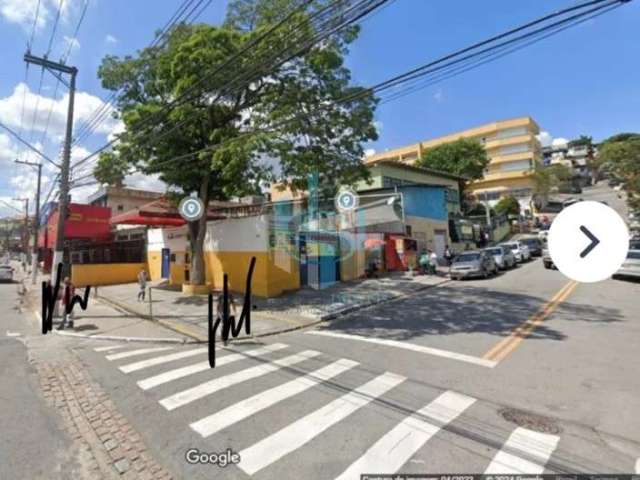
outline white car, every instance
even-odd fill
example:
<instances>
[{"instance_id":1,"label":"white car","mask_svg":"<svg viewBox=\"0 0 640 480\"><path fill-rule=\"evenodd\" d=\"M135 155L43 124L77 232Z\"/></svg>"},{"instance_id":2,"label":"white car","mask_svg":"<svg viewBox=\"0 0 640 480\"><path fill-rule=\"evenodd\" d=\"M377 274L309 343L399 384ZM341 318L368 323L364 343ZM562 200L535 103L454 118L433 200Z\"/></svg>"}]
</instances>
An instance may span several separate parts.
<instances>
[{"instance_id":1,"label":"white car","mask_svg":"<svg viewBox=\"0 0 640 480\"><path fill-rule=\"evenodd\" d=\"M12 282L13 280L13 273L14 271L12 267L8 265L0 265L0 281L8 282Z\"/></svg>"},{"instance_id":2,"label":"white car","mask_svg":"<svg viewBox=\"0 0 640 480\"><path fill-rule=\"evenodd\" d=\"M499 246L510 249L514 255L517 263L520 263L531 260L531 254L529 249L527 245L522 242L518 241L514 241L502 243Z\"/></svg>"}]
</instances>

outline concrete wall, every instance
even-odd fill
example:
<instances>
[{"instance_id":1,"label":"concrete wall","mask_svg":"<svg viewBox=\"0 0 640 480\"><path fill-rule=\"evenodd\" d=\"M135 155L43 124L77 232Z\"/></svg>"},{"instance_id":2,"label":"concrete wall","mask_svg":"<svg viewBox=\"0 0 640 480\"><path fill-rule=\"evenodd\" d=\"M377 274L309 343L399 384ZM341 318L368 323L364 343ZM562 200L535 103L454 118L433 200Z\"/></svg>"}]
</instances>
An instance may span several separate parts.
<instances>
[{"instance_id":1,"label":"concrete wall","mask_svg":"<svg viewBox=\"0 0 640 480\"><path fill-rule=\"evenodd\" d=\"M256 216L243 218L214 221L208 222L204 248L205 252L205 270L206 282L212 289L222 289L224 272L228 275L230 290L244 293L251 257L257 258L252 281L252 294L259 296L270 297L280 295L285 291L299 289L299 272L297 260L287 252L275 251L269 247L269 237L271 216ZM176 261L171 262L170 284L181 284L185 282L185 269L189 267L184 262L186 247L186 226L175 229L157 229L149 230L148 261L151 278L155 280L161 278L161 252L163 248L169 248L172 254L176 254Z\"/></svg>"},{"instance_id":2,"label":"concrete wall","mask_svg":"<svg viewBox=\"0 0 640 480\"><path fill-rule=\"evenodd\" d=\"M132 283L137 281L137 276L141 269L146 269L148 274L147 266L143 263L115 263L113 264L76 264L71 266L71 278L76 287L123 284L124 283Z\"/></svg>"}]
</instances>

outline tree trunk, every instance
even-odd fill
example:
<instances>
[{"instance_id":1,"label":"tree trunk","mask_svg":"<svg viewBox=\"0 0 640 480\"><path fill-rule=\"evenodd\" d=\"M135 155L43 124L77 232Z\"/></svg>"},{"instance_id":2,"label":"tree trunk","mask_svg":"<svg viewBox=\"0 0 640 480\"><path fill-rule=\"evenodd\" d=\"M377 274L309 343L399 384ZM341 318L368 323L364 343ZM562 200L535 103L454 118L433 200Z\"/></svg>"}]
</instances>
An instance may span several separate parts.
<instances>
[{"instance_id":1,"label":"tree trunk","mask_svg":"<svg viewBox=\"0 0 640 480\"><path fill-rule=\"evenodd\" d=\"M209 176L207 175L203 180L199 193L199 197L202 201L204 205L204 214L198 221L188 223L189 227L191 250L191 258L190 281L191 285L204 285L206 280L204 256L204 243L206 232L207 216L209 197L208 190Z\"/></svg>"}]
</instances>

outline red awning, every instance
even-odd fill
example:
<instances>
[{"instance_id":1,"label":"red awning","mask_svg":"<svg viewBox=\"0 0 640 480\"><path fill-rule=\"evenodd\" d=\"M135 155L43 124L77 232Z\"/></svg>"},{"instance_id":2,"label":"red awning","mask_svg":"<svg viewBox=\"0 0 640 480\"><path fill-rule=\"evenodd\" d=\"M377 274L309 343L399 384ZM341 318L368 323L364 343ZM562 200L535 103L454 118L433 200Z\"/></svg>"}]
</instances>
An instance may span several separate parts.
<instances>
[{"instance_id":1,"label":"red awning","mask_svg":"<svg viewBox=\"0 0 640 480\"><path fill-rule=\"evenodd\" d=\"M113 225L121 224L136 225L161 226L181 226L187 223L179 213L177 207L165 198L160 198L142 206L121 214L111 217L110 222ZM213 202L209 209L207 217L208 220L214 220L227 218L227 215L215 214L212 207L217 207L238 204L226 202Z\"/></svg>"}]
</instances>

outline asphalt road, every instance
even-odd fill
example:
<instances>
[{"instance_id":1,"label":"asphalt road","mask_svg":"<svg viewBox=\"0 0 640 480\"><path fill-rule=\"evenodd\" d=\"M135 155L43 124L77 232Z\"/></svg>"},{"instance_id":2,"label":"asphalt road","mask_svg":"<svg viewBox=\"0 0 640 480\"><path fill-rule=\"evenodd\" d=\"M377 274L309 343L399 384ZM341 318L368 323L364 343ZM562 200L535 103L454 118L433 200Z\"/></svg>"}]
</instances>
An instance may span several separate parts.
<instances>
[{"instance_id":1,"label":"asphalt road","mask_svg":"<svg viewBox=\"0 0 640 480\"><path fill-rule=\"evenodd\" d=\"M369 308L311 330L263 338L261 342L233 344L219 353L217 368L209 370L202 346L157 346L76 341L74 347L91 376L107 390L120 411L142 435L152 454L180 479L359 478L360 473L577 473L631 473L640 468L640 388L637 371L637 349L640 344L640 283L613 280L592 284L575 284L558 272L544 269L539 258L492 279L451 282L406 298ZM190 464L186 456L190 448L214 454L231 450L240 456L238 465ZM585 194L611 196L611 192L599 187Z\"/></svg>"},{"instance_id":2,"label":"asphalt road","mask_svg":"<svg viewBox=\"0 0 640 480\"><path fill-rule=\"evenodd\" d=\"M33 334L33 319L18 310L18 283L1 283L0 288L0 304L2 308L2 317L0 329L0 428L2 435L0 454L0 479L63 479L76 478L81 466L74 460L75 455L70 450L71 442L64 433L54 412L45 405L34 369L29 362L27 349L23 341L26 335Z\"/></svg>"}]
</instances>

